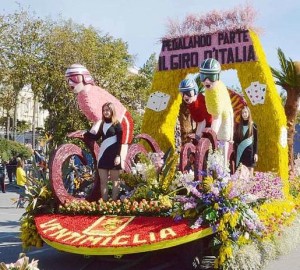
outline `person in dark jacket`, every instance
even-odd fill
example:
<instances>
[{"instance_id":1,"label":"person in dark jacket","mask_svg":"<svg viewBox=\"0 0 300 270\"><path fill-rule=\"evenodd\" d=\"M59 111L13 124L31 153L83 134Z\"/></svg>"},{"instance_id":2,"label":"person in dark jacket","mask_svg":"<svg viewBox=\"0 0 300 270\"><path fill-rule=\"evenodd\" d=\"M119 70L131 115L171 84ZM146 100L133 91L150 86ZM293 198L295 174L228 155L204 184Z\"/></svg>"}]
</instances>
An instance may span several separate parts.
<instances>
[{"instance_id":1,"label":"person in dark jacket","mask_svg":"<svg viewBox=\"0 0 300 270\"><path fill-rule=\"evenodd\" d=\"M5 189L5 182L6 166L4 160L3 162L1 155L0 158L0 184L2 192L4 193L6 192Z\"/></svg>"},{"instance_id":2,"label":"person in dark jacket","mask_svg":"<svg viewBox=\"0 0 300 270\"><path fill-rule=\"evenodd\" d=\"M7 170L7 174L9 179L9 183L12 183L13 182L13 178L16 177L17 161L17 157L15 156L13 156L9 161L6 168Z\"/></svg>"}]
</instances>

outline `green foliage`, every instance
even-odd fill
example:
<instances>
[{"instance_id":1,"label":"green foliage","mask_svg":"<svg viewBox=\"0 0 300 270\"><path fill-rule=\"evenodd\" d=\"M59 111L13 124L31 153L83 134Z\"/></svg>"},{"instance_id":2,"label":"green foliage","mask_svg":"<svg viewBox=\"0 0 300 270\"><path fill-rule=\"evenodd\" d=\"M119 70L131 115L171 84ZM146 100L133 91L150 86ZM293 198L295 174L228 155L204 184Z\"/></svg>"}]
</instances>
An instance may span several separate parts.
<instances>
[{"instance_id":1,"label":"green foliage","mask_svg":"<svg viewBox=\"0 0 300 270\"><path fill-rule=\"evenodd\" d=\"M294 89L298 89L298 94L300 94L300 74L297 73L296 67L293 60L289 58L290 59L287 59L283 52L279 47L277 51L278 52L278 56L280 64L281 70L277 70L277 69L271 67L271 69L272 73L276 80L276 84L281 86L287 91L292 88Z\"/></svg>"},{"instance_id":2,"label":"green foliage","mask_svg":"<svg viewBox=\"0 0 300 270\"><path fill-rule=\"evenodd\" d=\"M30 130L31 125L27 122L23 120L21 121L17 120L17 132L23 133L24 132Z\"/></svg>"},{"instance_id":3,"label":"green foliage","mask_svg":"<svg viewBox=\"0 0 300 270\"><path fill-rule=\"evenodd\" d=\"M300 190L300 178L298 175L297 177L291 178L289 180L289 185L290 183L289 189L289 193L295 198L297 198L299 196Z\"/></svg>"},{"instance_id":4,"label":"green foliage","mask_svg":"<svg viewBox=\"0 0 300 270\"><path fill-rule=\"evenodd\" d=\"M143 116L139 113L136 111L132 111L132 116L134 124L134 136L139 135L137 134L141 134L142 120Z\"/></svg>"},{"instance_id":5,"label":"green foliage","mask_svg":"<svg viewBox=\"0 0 300 270\"><path fill-rule=\"evenodd\" d=\"M51 191L50 184L48 180L45 181L32 178L27 178L26 187L26 192L25 199L28 203L26 208L26 212L22 215L21 220L21 237L23 248L27 249L33 246L38 247L42 247L42 240L39 235L36 228L34 218L36 215L44 213L53 213L57 207L55 202L54 197Z\"/></svg>"},{"instance_id":6,"label":"green foliage","mask_svg":"<svg viewBox=\"0 0 300 270\"><path fill-rule=\"evenodd\" d=\"M0 139L0 147L1 151L0 152L3 159L7 161L12 157L16 155L23 158L29 158L32 154L30 149L23 145L17 142L4 139Z\"/></svg>"},{"instance_id":7,"label":"green foliage","mask_svg":"<svg viewBox=\"0 0 300 270\"><path fill-rule=\"evenodd\" d=\"M27 177L26 188L26 201L28 201L28 204L26 208L26 213L22 216L31 215L35 215L43 213L54 213L56 206L55 200L51 190L51 188L49 180L39 180L35 178Z\"/></svg>"},{"instance_id":8,"label":"green foliage","mask_svg":"<svg viewBox=\"0 0 300 270\"><path fill-rule=\"evenodd\" d=\"M300 78L299 63L295 62L291 59L287 59L282 50L278 47L278 56L280 64L281 70L279 70L272 68L271 69L273 75L276 80L275 83L283 88L286 92L286 98L284 107L287 120L288 140L289 164L291 173L294 169L294 161L293 146L295 130L295 126L297 119L297 113L299 105L300 89Z\"/></svg>"},{"instance_id":9,"label":"green foliage","mask_svg":"<svg viewBox=\"0 0 300 270\"><path fill-rule=\"evenodd\" d=\"M71 20L60 19L54 22L50 19L42 19L37 17L32 13L23 9L20 5L20 9L11 14L0 15L0 46L1 50L0 69L0 82L2 86L0 90L0 106L8 113L16 108L18 95L23 86L30 84L34 95L34 102L41 101L43 109L48 110L49 118L46 123L45 131L53 135L53 147L65 141L66 134L75 130L88 129L91 125L77 107L75 95L70 92L65 82L64 74L68 66L75 63L80 63L88 68L95 80L96 84L105 89L122 101L134 116L137 123L137 133L140 126L139 119L134 115L139 115L141 110L145 105L149 90L151 86L153 75L157 62L153 53L137 75L129 73L128 68L133 65L133 58L128 52L128 45L121 39L112 37L108 34L103 35L99 30L76 23Z\"/></svg>"},{"instance_id":10,"label":"green foliage","mask_svg":"<svg viewBox=\"0 0 300 270\"><path fill-rule=\"evenodd\" d=\"M148 81L148 85L151 84L152 81L154 77L154 73L157 67L158 63L156 58L156 54L154 53L152 54L151 54L149 58L143 66L139 71L139 73L145 77Z\"/></svg>"}]
</instances>

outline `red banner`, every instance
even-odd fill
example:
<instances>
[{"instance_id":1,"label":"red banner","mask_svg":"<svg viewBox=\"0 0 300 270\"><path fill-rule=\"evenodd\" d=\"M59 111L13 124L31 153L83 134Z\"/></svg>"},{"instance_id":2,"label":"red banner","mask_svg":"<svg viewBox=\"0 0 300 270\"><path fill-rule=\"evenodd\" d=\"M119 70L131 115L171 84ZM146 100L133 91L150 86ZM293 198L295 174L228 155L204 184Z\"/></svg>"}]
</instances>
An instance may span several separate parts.
<instances>
[{"instance_id":1,"label":"red banner","mask_svg":"<svg viewBox=\"0 0 300 270\"><path fill-rule=\"evenodd\" d=\"M198 239L212 234L212 228L207 228L191 229L188 225L188 220L182 220L176 223L172 218L164 217L143 217L121 216L79 216L57 215L43 215L35 217L35 220L38 232L45 242L57 249L79 254L94 255L113 255L143 252L166 248L174 246Z\"/></svg>"}]
</instances>

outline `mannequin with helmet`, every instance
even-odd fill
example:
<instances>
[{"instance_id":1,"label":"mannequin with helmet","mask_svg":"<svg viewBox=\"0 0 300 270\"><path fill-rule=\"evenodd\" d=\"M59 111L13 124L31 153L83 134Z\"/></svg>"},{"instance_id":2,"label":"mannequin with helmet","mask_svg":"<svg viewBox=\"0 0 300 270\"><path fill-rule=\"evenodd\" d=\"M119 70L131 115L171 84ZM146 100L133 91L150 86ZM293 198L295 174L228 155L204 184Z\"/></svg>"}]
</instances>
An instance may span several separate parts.
<instances>
[{"instance_id":1,"label":"mannequin with helmet","mask_svg":"<svg viewBox=\"0 0 300 270\"><path fill-rule=\"evenodd\" d=\"M212 118L210 114L207 111L205 103L205 98L203 93L199 93L199 89L195 79L195 75L189 74L185 79L180 82L179 86L179 90L182 96L183 101L186 103L190 112L192 120L196 122L197 126L196 125L195 139L199 140L201 137L204 129L211 126Z\"/></svg>"},{"instance_id":2,"label":"mannequin with helmet","mask_svg":"<svg viewBox=\"0 0 300 270\"><path fill-rule=\"evenodd\" d=\"M83 90L84 86L85 85L89 84L94 85L94 81L88 70L83 66L79 64L72 64L66 71L65 76L68 84L71 89L76 93L78 93Z\"/></svg>"},{"instance_id":3,"label":"mannequin with helmet","mask_svg":"<svg viewBox=\"0 0 300 270\"><path fill-rule=\"evenodd\" d=\"M208 112L212 115L212 124L211 126L217 136L218 141L220 141L224 148L225 165L227 165L227 155L229 147L229 142L233 142L233 133L234 123L233 110L229 93L224 83L220 80L220 76L221 68L220 64L217 60L212 58L208 58L203 61L200 66L200 79L205 89L205 99Z\"/></svg>"},{"instance_id":4,"label":"mannequin with helmet","mask_svg":"<svg viewBox=\"0 0 300 270\"><path fill-rule=\"evenodd\" d=\"M88 69L82 65L78 64L74 64L67 68L65 75L66 81L71 90L76 94L77 102L81 111L82 111L89 121L93 122L93 125L89 132L95 135L99 130L100 126L102 122L102 108L105 103L110 102L114 105L116 112L116 117L121 124L123 132L122 138L121 161L123 168L128 148L128 144L132 142L133 136L133 121L131 115L124 105L114 96L104 89L96 86L94 80L91 75Z\"/></svg>"}]
</instances>

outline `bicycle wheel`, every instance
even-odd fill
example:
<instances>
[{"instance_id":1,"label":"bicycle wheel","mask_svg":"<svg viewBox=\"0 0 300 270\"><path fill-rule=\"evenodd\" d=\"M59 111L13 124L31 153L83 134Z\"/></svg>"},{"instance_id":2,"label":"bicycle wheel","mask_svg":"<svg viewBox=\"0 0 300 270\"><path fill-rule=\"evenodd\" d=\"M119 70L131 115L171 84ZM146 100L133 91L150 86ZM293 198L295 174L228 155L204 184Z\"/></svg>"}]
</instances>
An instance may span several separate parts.
<instances>
[{"instance_id":1,"label":"bicycle wheel","mask_svg":"<svg viewBox=\"0 0 300 270\"><path fill-rule=\"evenodd\" d=\"M75 197L71 194L69 194L67 189L65 188L63 178L63 166L64 162L68 161L72 156L76 155L85 166L87 161L83 152L81 148L76 145L72 144L63 144L55 151L50 162L49 173L51 186L58 201L63 204L67 201L78 200L80 199ZM94 187L90 195L84 198L89 201L96 200L100 198L100 182L99 177L97 172L94 178Z\"/></svg>"}]
</instances>

